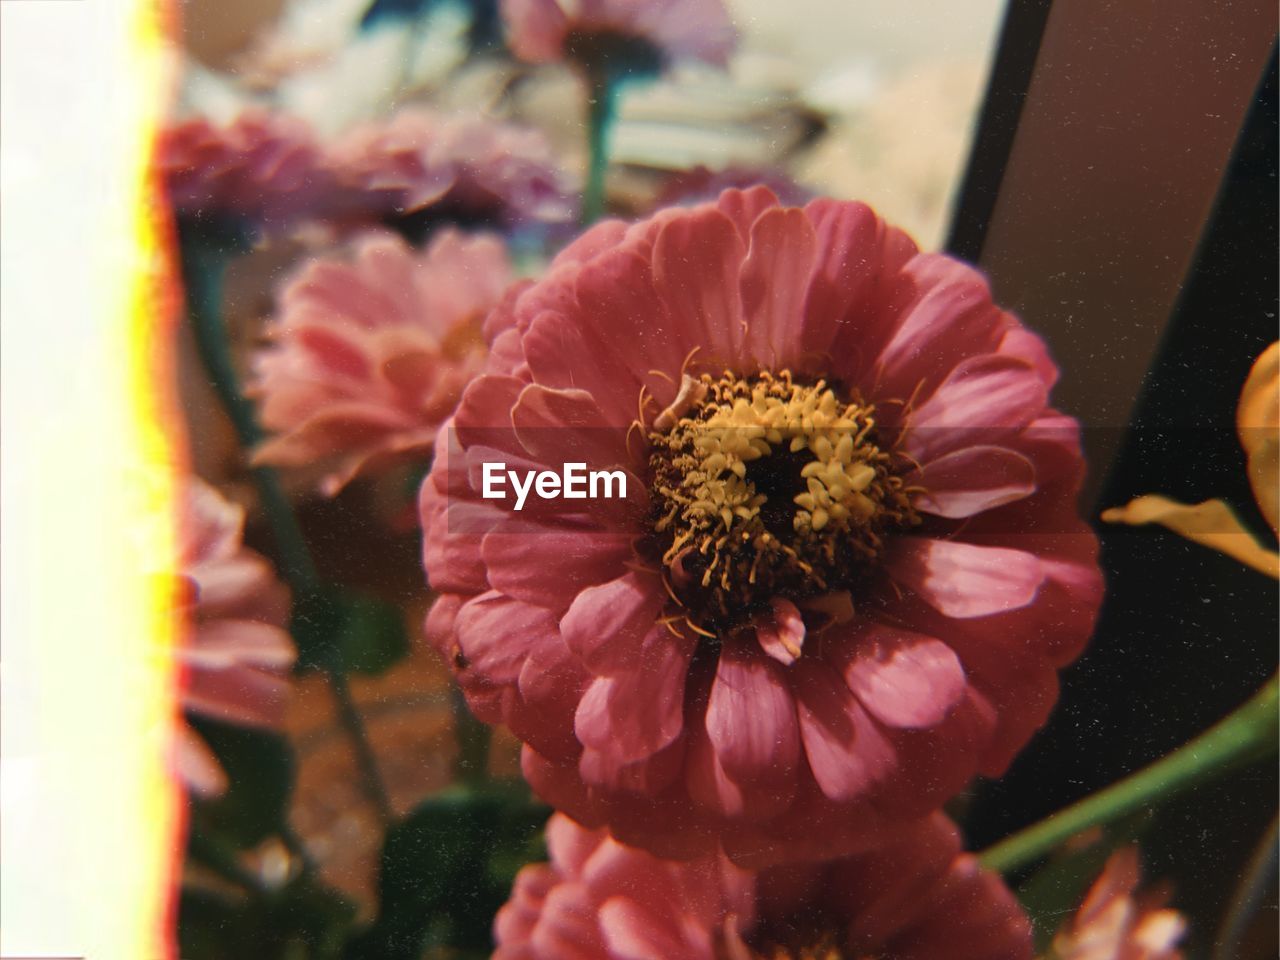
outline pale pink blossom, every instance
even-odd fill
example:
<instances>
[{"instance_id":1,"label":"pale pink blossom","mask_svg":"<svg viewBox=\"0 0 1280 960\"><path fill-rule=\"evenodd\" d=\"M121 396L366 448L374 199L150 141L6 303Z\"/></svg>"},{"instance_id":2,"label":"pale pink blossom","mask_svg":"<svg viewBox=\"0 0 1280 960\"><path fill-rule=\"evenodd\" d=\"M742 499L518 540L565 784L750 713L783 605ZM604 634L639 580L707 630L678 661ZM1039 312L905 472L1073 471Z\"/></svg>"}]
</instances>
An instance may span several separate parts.
<instances>
[{"instance_id":1,"label":"pale pink blossom","mask_svg":"<svg viewBox=\"0 0 1280 960\"><path fill-rule=\"evenodd\" d=\"M355 197L377 197L390 213L404 215L428 208L439 217L473 223L519 224L529 222L557 223L572 220L576 213L575 187L557 162L548 139L535 129L475 116L453 115L422 108L405 108L387 120L359 124L329 147L329 158Z\"/></svg>"},{"instance_id":2,"label":"pale pink blossom","mask_svg":"<svg viewBox=\"0 0 1280 960\"><path fill-rule=\"evenodd\" d=\"M251 229L277 233L291 230L308 220L324 216L339 185L308 125L301 120L260 110L247 110L225 126L200 117L180 121L162 130L157 146L156 166L177 213L202 220L240 221Z\"/></svg>"},{"instance_id":3,"label":"pale pink blossom","mask_svg":"<svg viewBox=\"0 0 1280 960\"><path fill-rule=\"evenodd\" d=\"M509 902L496 917L497 960L826 960L830 957L884 957L896 960L1030 960L1031 924L999 877L980 868L973 857L961 853L955 828L940 815L925 820L871 852L826 862L776 867L757 873L741 869L718 853L687 862L666 861L619 843L603 830L589 830L558 813L547 826L550 863L525 867L518 876Z\"/></svg>"},{"instance_id":4,"label":"pale pink blossom","mask_svg":"<svg viewBox=\"0 0 1280 960\"><path fill-rule=\"evenodd\" d=\"M359 125L331 142L321 143L305 120L262 110L247 110L226 125L195 117L172 125L161 132L155 164L177 213L188 219L241 227L250 233L285 234L318 224L341 231L418 214L429 214L434 221L500 225L568 222L576 216L576 187L558 164L548 140L537 130L476 116L450 115L413 107L384 120Z\"/></svg>"},{"instance_id":5,"label":"pale pink blossom","mask_svg":"<svg viewBox=\"0 0 1280 960\"><path fill-rule=\"evenodd\" d=\"M666 60L694 59L724 67L737 42L737 33L722 0L503 0L501 7L510 46L517 56L530 62L552 62L583 54L574 48L590 46L595 38L606 44L613 39L642 41Z\"/></svg>"},{"instance_id":6,"label":"pale pink blossom","mask_svg":"<svg viewBox=\"0 0 1280 960\"><path fill-rule=\"evenodd\" d=\"M275 435L256 451L255 461L285 466L309 466L324 471L321 489L333 496L357 474L405 457L428 454L440 425L452 411L468 382L483 369L488 351L482 323L513 278L504 245L496 236L468 236L450 228L439 232L421 253L393 234L368 232L352 241L350 256L311 259L282 289L278 310L267 328L268 345L255 356L252 394L258 398L261 423Z\"/></svg>"},{"instance_id":7,"label":"pale pink blossom","mask_svg":"<svg viewBox=\"0 0 1280 960\"><path fill-rule=\"evenodd\" d=\"M177 655L186 676L180 703L186 712L237 725L275 730L281 725L289 687L288 672L297 654L285 628L290 610L290 593L264 557L242 545L244 510L195 477L187 479L181 502L178 568L190 590L188 634ZM217 795L225 789L227 779L210 750L194 731L184 725L179 732L176 763L181 778L199 795Z\"/></svg>"},{"instance_id":8,"label":"pale pink blossom","mask_svg":"<svg viewBox=\"0 0 1280 960\"><path fill-rule=\"evenodd\" d=\"M1130 846L1119 850L1110 857L1076 914L1054 936L1052 956L1055 960L1181 960L1183 954L1177 947L1186 932L1186 922L1180 913L1166 906L1166 897L1158 892L1143 894L1137 892L1141 876L1138 847Z\"/></svg>"},{"instance_id":9,"label":"pale pink blossom","mask_svg":"<svg viewBox=\"0 0 1280 960\"><path fill-rule=\"evenodd\" d=\"M817 200L802 208L784 208L766 188L754 188L699 207L667 210L639 223L602 222L563 251L541 280L513 294L490 320L497 335L487 373L472 383L436 444L436 460L421 495L425 568L439 597L426 622L427 636L451 662L477 716L508 725L524 743L523 770L537 792L579 821L662 855L688 856L718 844L744 864L851 853L876 841L887 827L934 811L978 774L998 776L1046 719L1057 697L1057 671L1077 657L1091 633L1102 591L1096 540L1074 505L1083 472L1077 423L1048 406L1057 370L1040 340L993 302L983 276L950 257L926 253L862 204ZM522 510L480 495L482 464L500 460L510 467L559 470L570 461L628 473L626 499L532 500Z\"/></svg>"}]
</instances>

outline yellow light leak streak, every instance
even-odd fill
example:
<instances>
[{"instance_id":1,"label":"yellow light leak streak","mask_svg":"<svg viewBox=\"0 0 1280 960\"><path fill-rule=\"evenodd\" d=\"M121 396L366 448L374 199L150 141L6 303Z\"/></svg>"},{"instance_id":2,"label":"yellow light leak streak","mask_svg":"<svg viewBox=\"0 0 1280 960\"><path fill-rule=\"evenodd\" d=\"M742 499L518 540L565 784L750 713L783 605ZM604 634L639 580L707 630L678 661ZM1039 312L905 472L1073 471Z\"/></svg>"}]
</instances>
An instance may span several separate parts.
<instances>
[{"instance_id":1,"label":"yellow light leak streak","mask_svg":"<svg viewBox=\"0 0 1280 960\"><path fill-rule=\"evenodd\" d=\"M160 960L174 956L173 915L181 845L182 799L169 774L168 753L177 707L173 597L175 473L180 457L172 429L169 364L175 303L162 242L169 232L147 170L171 72L161 33L163 8L153 0L1 5L4 71L4 166L17 173L5 177L3 438L3 675L0 816L4 852L0 890L0 955Z\"/></svg>"}]
</instances>

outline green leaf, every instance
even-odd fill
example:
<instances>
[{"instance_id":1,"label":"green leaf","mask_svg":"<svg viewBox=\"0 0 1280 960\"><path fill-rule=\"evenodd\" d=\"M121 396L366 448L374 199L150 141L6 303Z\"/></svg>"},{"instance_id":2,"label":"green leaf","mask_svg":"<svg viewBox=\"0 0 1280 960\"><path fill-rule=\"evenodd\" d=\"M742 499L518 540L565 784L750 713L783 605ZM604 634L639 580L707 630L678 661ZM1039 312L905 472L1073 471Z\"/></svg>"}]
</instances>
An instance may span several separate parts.
<instances>
[{"instance_id":1,"label":"green leaf","mask_svg":"<svg viewBox=\"0 0 1280 960\"><path fill-rule=\"evenodd\" d=\"M183 889L179 902L178 929L180 953L184 960L225 960L229 958L252 957L256 960L339 960L355 915L354 908L335 893L308 880L300 879L279 890L259 896L239 898L201 890Z\"/></svg>"},{"instance_id":2,"label":"green leaf","mask_svg":"<svg viewBox=\"0 0 1280 960\"><path fill-rule=\"evenodd\" d=\"M223 797L195 802L194 810L203 829L239 849L255 846L268 837L279 833L284 823L290 798L295 764L293 751L285 739L273 733L213 721L206 718L192 717L188 721L212 749L227 775L229 786Z\"/></svg>"},{"instance_id":3,"label":"green leaf","mask_svg":"<svg viewBox=\"0 0 1280 960\"><path fill-rule=\"evenodd\" d=\"M300 598L294 607L291 630L299 649L298 667L370 674L382 673L403 657L410 647L400 609L374 598L342 592L332 588L326 588L313 594Z\"/></svg>"},{"instance_id":4,"label":"green leaf","mask_svg":"<svg viewBox=\"0 0 1280 960\"><path fill-rule=\"evenodd\" d=\"M516 871L538 855L537 837L549 811L531 799L525 785L500 783L474 787L454 787L426 800L388 833L380 862L378 915L373 925L351 943L344 957L348 960L413 960L432 948L485 955L492 949L491 928L496 910L505 902Z\"/></svg>"}]
</instances>

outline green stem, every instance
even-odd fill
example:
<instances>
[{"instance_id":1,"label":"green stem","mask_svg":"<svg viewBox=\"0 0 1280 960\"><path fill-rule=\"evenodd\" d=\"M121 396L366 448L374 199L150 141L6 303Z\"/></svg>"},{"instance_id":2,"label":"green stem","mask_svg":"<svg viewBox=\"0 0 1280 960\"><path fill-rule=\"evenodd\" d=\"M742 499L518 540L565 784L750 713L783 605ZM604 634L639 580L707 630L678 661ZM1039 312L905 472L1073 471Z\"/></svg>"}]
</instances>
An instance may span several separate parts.
<instances>
[{"instance_id":1,"label":"green stem","mask_svg":"<svg viewBox=\"0 0 1280 960\"><path fill-rule=\"evenodd\" d=\"M180 243L183 277L189 313L200 359L245 451L251 451L264 437L251 403L244 395L234 363L222 313L223 288L229 255L224 247L187 236ZM261 465L251 468L260 493L263 510L273 531L281 572L295 591L296 599L315 596L322 590L322 581L295 514L274 470ZM351 699L345 675L335 667L326 669L327 680L336 701L341 721L350 737L361 772L366 795L386 822L392 820L392 813L362 718Z\"/></svg>"},{"instance_id":2,"label":"green stem","mask_svg":"<svg viewBox=\"0 0 1280 960\"><path fill-rule=\"evenodd\" d=\"M1110 823L1152 803L1210 780L1239 765L1268 755L1276 751L1277 679L1273 678L1251 699L1213 727L1164 758L1125 779L992 846L979 856L984 866L1005 874L1044 856L1071 837L1092 826Z\"/></svg>"},{"instance_id":3,"label":"green stem","mask_svg":"<svg viewBox=\"0 0 1280 960\"><path fill-rule=\"evenodd\" d=\"M589 163L582 208L582 226L588 226L596 221L604 213L605 195L605 183L608 166L609 142L616 117L619 83L605 70L588 70L588 135Z\"/></svg>"},{"instance_id":4,"label":"green stem","mask_svg":"<svg viewBox=\"0 0 1280 960\"><path fill-rule=\"evenodd\" d=\"M189 313L200 358L244 450L253 450L265 437L257 422L253 407L241 390L222 316L222 294L228 257L226 253L198 241L188 241L181 244L183 273ZM302 594L313 594L320 586L319 575L292 508L274 471L258 465L252 471L276 545L282 573Z\"/></svg>"},{"instance_id":5,"label":"green stem","mask_svg":"<svg viewBox=\"0 0 1280 960\"><path fill-rule=\"evenodd\" d=\"M351 695L346 676L340 670L328 670L327 675L330 688L337 704L340 718L343 725L349 732L356 760L368 798L375 808L385 827L394 820L394 812L377 764L376 756L368 739L361 715Z\"/></svg>"},{"instance_id":6,"label":"green stem","mask_svg":"<svg viewBox=\"0 0 1280 960\"><path fill-rule=\"evenodd\" d=\"M475 785L488 781L488 766L491 729L472 714L460 689L455 685L451 692L451 705L458 752L455 762L455 779L460 783Z\"/></svg>"}]
</instances>

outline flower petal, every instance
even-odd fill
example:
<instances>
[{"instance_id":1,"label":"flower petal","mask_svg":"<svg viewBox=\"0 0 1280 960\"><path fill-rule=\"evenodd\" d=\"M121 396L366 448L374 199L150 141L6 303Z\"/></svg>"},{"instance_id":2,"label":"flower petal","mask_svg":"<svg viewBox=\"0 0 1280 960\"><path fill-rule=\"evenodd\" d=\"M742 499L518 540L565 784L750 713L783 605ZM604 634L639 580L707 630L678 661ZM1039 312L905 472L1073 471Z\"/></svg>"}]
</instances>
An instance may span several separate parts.
<instances>
[{"instance_id":1,"label":"flower petal","mask_svg":"<svg viewBox=\"0 0 1280 960\"><path fill-rule=\"evenodd\" d=\"M898 306L899 325L881 351L875 366L879 394L906 398L917 392L927 397L957 361L974 354L990 352L997 347L1003 330L1010 322L992 302L986 279L967 265L940 254L919 254L902 267L902 280L910 284L912 300Z\"/></svg>"},{"instance_id":2,"label":"flower petal","mask_svg":"<svg viewBox=\"0 0 1280 960\"><path fill-rule=\"evenodd\" d=\"M555 464L583 461L589 468L610 468L630 463L625 444L626 428L608 425L592 395L582 390L549 388L532 383L523 389L510 415L518 438L534 460Z\"/></svg>"},{"instance_id":3,"label":"flower petal","mask_svg":"<svg viewBox=\"0 0 1280 960\"><path fill-rule=\"evenodd\" d=\"M757 639L764 652L785 666L790 665L801 655L806 633L805 625L799 609L790 601L780 597L771 599L771 609L769 613L757 619L756 626Z\"/></svg>"},{"instance_id":4,"label":"flower petal","mask_svg":"<svg viewBox=\"0 0 1280 960\"><path fill-rule=\"evenodd\" d=\"M1221 500L1214 499L1195 505L1187 505L1159 495L1147 495L1136 498L1124 507L1107 509L1100 518L1109 523L1123 523L1134 526L1157 523L1185 538L1220 552L1274 578L1280 579L1280 554L1263 546L1241 523L1229 505Z\"/></svg>"},{"instance_id":5,"label":"flower petal","mask_svg":"<svg viewBox=\"0 0 1280 960\"><path fill-rule=\"evenodd\" d=\"M611 959L622 960L703 960L713 955L710 933L687 924L685 933L700 934L696 947L675 934L681 928L673 919L656 912L627 896L617 896L605 901L600 908L600 923Z\"/></svg>"},{"instance_id":6,"label":"flower petal","mask_svg":"<svg viewBox=\"0 0 1280 960\"><path fill-rule=\"evenodd\" d=\"M745 353L767 370L793 365L796 327L803 316L807 279L811 273L816 245L816 235L813 225L801 209L776 207L766 211L752 224L749 250L741 270L741 297L746 329Z\"/></svg>"},{"instance_id":7,"label":"flower petal","mask_svg":"<svg viewBox=\"0 0 1280 960\"><path fill-rule=\"evenodd\" d=\"M652 575L631 571L605 583L587 587L579 592L560 622L561 635L569 649L575 653L592 672L598 675L613 675L636 669L639 665L645 638L653 628L666 599L661 583Z\"/></svg>"},{"instance_id":8,"label":"flower petal","mask_svg":"<svg viewBox=\"0 0 1280 960\"><path fill-rule=\"evenodd\" d=\"M912 413L905 440L906 452L918 462L925 463L950 451L977 444L990 443L1007 433L1027 425L1044 410L1047 402L1047 386L1039 371L1023 360L994 353L970 358L956 366L929 399Z\"/></svg>"},{"instance_id":9,"label":"flower petal","mask_svg":"<svg viewBox=\"0 0 1280 960\"><path fill-rule=\"evenodd\" d=\"M980 617L1025 607L1034 600L1046 574L1035 555L1014 549L976 545L963 542L903 537L896 541L886 559L886 569L894 580L910 589L947 616L962 618Z\"/></svg>"},{"instance_id":10,"label":"flower petal","mask_svg":"<svg viewBox=\"0 0 1280 960\"><path fill-rule=\"evenodd\" d=\"M781 667L752 647L730 644L722 648L706 714L706 730L717 757L727 774L745 787L790 782L799 758L799 733L794 699Z\"/></svg>"},{"instance_id":11,"label":"flower petal","mask_svg":"<svg viewBox=\"0 0 1280 960\"><path fill-rule=\"evenodd\" d=\"M492 587L514 598L558 610L566 610L584 588L620 570L621 564L631 556L631 536L624 534L607 534L535 525L520 529L514 524L506 524L501 531L485 535L481 547L488 582Z\"/></svg>"},{"instance_id":12,"label":"flower petal","mask_svg":"<svg viewBox=\"0 0 1280 960\"><path fill-rule=\"evenodd\" d=\"M738 276L746 251L738 232L726 216L714 208L695 208L683 217L670 221L662 228L655 241L653 255L655 285L667 307L674 330L688 330L693 343L703 345L698 357L707 363L730 364L738 359L743 323L738 288Z\"/></svg>"},{"instance_id":13,"label":"flower petal","mask_svg":"<svg viewBox=\"0 0 1280 960\"><path fill-rule=\"evenodd\" d=\"M649 757L673 742L682 732L685 682L693 644L674 637L663 625L654 624L644 638L636 668L622 675L597 677L586 690L575 713L575 733L585 747L610 754L619 763L635 762Z\"/></svg>"},{"instance_id":14,"label":"flower petal","mask_svg":"<svg viewBox=\"0 0 1280 960\"><path fill-rule=\"evenodd\" d=\"M844 676L849 688L876 718L890 727L913 729L934 727L946 718L963 697L966 682L964 669L954 651L940 640L878 624L859 632L855 653L844 667Z\"/></svg>"},{"instance_id":15,"label":"flower petal","mask_svg":"<svg viewBox=\"0 0 1280 960\"><path fill-rule=\"evenodd\" d=\"M914 507L925 512L953 519L965 518L1026 497L1036 491L1036 469L1026 457L1005 448L990 446L975 446L953 451L925 464L914 478L908 478L907 483L923 487L925 492L916 499Z\"/></svg>"},{"instance_id":16,"label":"flower petal","mask_svg":"<svg viewBox=\"0 0 1280 960\"><path fill-rule=\"evenodd\" d=\"M802 739L809 766L822 793L832 800L843 801L868 793L892 774L898 763L893 744L857 701L834 669L823 661L806 659L796 665L797 708Z\"/></svg>"},{"instance_id":17,"label":"flower petal","mask_svg":"<svg viewBox=\"0 0 1280 960\"><path fill-rule=\"evenodd\" d=\"M530 637L553 635L558 639L554 615L544 608L512 599L496 591L491 590L467 602L458 612L455 623L459 651L465 664L460 670L474 675L490 684L513 684L517 681L523 661L529 652Z\"/></svg>"},{"instance_id":18,"label":"flower petal","mask_svg":"<svg viewBox=\"0 0 1280 960\"><path fill-rule=\"evenodd\" d=\"M1237 428L1241 444L1246 453L1248 474L1255 498L1261 511L1275 532L1280 533L1280 342L1276 342L1261 354L1251 369L1241 394L1237 414Z\"/></svg>"}]
</instances>

